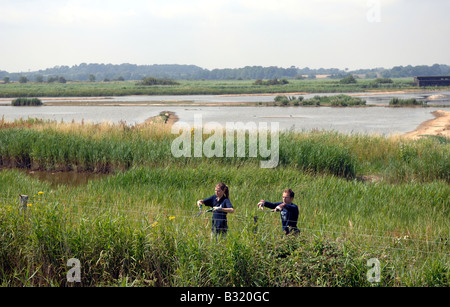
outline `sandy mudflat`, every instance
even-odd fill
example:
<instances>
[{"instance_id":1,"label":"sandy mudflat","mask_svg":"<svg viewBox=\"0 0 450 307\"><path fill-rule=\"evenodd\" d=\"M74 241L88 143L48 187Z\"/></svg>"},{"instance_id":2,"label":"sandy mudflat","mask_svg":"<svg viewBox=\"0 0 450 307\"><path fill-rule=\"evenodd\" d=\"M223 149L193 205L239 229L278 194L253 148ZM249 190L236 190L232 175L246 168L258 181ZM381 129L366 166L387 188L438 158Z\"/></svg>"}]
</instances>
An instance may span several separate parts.
<instances>
[{"instance_id":1,"label":"sandy mudflat","mask_svg":"<svg viewBox=\"0 0 450 307\"><path fill-rule=\"evenodd\" d=\"M424 135L431 135L442 136L450 139L450 111L439 110L432 113L436 118L427 121L423 123L414 131L406 133L404 137L413 139L417 139Z\"/></svg>"}]
</instances>

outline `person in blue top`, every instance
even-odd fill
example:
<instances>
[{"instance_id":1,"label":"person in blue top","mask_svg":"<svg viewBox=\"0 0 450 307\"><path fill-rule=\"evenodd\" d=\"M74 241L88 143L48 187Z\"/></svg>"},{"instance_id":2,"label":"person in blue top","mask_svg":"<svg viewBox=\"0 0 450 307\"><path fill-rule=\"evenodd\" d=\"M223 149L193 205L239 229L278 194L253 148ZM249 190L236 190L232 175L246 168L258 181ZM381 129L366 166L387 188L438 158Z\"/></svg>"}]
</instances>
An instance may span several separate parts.
<instances>
[{"instance_id":1,"label":"person in blue top","mask_svg":"<svg viewBox=\"0 0 450 307\"><path fill-rule=\"evenodd\" d=\"M294 198L295 194L291 189L285 189L282 196L283 202L272 203L264 200L261 200L258 204L258 208L262 210L265 207L271 208L273 212L281 212L281 217L282 227L283 231L286 235L292 233L296 234L299 233L299 229L297 227L299 212L297 205L293 204L292 202Z\"/></svg>"},{"instance_id":2,"label":"person in blue top","mask_svg":"<svg viewBox=\"0 0 450 307\"><path fill-rule=\"evenodd\" d=\"M228 229L227 218L227 214L230 213L230 214L234 213L234 209L229 199L229 188L223 183L218 183L215 188L215 195L212 196L203 200L199 200L197 203L198 206L203 205L208 206L213 208L212 231L214 235L226 235Z\"/></svg>"}]
</instances>

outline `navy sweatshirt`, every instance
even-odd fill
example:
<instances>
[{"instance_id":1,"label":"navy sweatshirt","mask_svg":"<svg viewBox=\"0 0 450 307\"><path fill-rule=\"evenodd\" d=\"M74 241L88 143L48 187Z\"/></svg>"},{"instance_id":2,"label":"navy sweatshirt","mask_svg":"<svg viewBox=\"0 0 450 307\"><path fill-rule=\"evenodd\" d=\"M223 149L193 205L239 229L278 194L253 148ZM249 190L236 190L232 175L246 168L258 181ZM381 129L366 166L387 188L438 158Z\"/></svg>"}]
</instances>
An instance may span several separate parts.
<instances>
[{"instance_id":1,"label":"navy sweatshirt","mask_svg":"<svg viewBox=\"0 0 450 307\"><path fill-rule=\"evenodd\" d=\"M227 213L220 210L213 212L212 229L215 233L222 232L227 232L228 227L227 222ZM216 195L215 195L203 200L203 204L210 207L230 208L234 208L233 207L229 199L224 196L218 200Z\"/></svg>"},{"instance_id":2,"label":"navy sweatshirt","mask_svg":"<svg viewBox=\"0 0 450 307\"><path fill-rule=\"evenodd\" d=\"M280 212L281 216L282 228L285 233L289 235L290 231L298 232L297 224L298 220L299 212L297 205L293 204L286 204L282 211ZM284 204L282 202L274 203L268 202L266 200L264 206L273 209L282 204Z\"/></svg>"}]
</instances>

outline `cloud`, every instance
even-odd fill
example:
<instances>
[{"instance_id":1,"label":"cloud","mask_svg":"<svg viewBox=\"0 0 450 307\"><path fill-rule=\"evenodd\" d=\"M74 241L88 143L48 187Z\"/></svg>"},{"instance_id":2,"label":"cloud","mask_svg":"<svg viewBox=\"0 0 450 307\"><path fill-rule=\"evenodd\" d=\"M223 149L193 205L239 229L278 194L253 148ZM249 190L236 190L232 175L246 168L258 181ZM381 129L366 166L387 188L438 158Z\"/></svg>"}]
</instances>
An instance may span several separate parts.
<instances>
[{"instance_id":1,"label":"cloud","mask_svg":"<svg viewBox=\"0 0 450 307\"><path fill-rule=\"evenodd\" d=\"M138 15L137 11L131 7L127 7L127 6L113 1L105 5L105 1L68 0L70 1L65 1L63 5L56 5L51 8L51 14L47 17L51 23L63 26L80 27L82 28L87 27L98 27L103 28L114 27L127 22Z\"/></svg>"},{"instance_id":2,"label":"cloud","mask_svg":"<svg viewBox=\"0 0 450 307\"><path fill-rule=\"evenodd\" d=\"M350 67L354 68L371 66L377 60L376 66L393 65L401 58L414 64L431 57L433 62L444 62L449 43L445 38L450 24L446 15L450 8L449 0L313 0L128 0L0 0L0 41L7 46L14 46L16 51L12 53L5 48L0 52L3 63L12 71L22 69L11 67L44 68L53 65L77 64L90 61L119 63L126 62L141 64L161 64L165 63L194 64L207 68L238 67L248 65L303 66L316 67ZM372 10L379 10L381 21L367 19ZM428 51L419 46L435 46L439 45L439 53ZM30 44L34 46L32 54L28 52Z\"/></svg>"}]
</instances>

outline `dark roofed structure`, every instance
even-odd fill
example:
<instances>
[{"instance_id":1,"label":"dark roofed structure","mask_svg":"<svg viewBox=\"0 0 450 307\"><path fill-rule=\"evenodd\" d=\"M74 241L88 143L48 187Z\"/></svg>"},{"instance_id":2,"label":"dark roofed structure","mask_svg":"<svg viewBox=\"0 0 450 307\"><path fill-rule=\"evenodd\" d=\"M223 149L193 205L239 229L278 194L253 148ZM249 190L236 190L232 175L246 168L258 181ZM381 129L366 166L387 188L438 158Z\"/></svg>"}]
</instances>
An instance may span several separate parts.
<instances>
[{"instance_id":1,"label":"dark roofed structure","mask_svg":"<svg viewBox=\"0 0 450 307\"><path fill-rule=\"evenodd\" d=\"M450 86L450 76L418 76L414 78L414 81L417 86Z\"/></svg>"}]
</instances>

